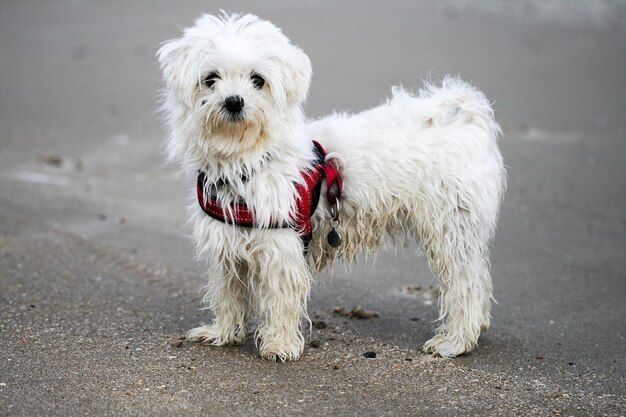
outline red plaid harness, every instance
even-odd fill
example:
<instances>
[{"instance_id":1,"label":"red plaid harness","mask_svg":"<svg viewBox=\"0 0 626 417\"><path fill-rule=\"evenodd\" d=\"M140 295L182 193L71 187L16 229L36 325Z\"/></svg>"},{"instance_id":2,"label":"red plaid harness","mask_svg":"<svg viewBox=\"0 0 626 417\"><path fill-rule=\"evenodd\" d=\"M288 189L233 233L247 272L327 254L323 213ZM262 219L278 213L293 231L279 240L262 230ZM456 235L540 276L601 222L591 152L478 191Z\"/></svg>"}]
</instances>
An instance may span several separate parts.
<instances>
[{"instance_id":1,"label":"red plaid harness","mask_svg":"<svg viewBox=\"0 0 626 417\"><path fill-rule=\"evenodd\" d=\"M277 222L272 224L267 228L293 228L299 233L306 251L312 238L312 227L311 218L315 211L319 202L322 183L325 177L327 185L326 198L331 206L336 206L341 198L342 188L342 180L337 166L334 161L325 159L327 154L322 146L317 142L313 140L313 146L317 157L312 166L305 169L302 173L303 183L296 183L296 210L290 222ZM225 223L248 228L256 228L254 208L247 205L243 202L239 203L232 203L229 210L224 210L215 195L205 196L204 189L206 178L204 172L200 171L197 182L197 195L200 206L207 215Z\"/></svg>"}]
</instances>

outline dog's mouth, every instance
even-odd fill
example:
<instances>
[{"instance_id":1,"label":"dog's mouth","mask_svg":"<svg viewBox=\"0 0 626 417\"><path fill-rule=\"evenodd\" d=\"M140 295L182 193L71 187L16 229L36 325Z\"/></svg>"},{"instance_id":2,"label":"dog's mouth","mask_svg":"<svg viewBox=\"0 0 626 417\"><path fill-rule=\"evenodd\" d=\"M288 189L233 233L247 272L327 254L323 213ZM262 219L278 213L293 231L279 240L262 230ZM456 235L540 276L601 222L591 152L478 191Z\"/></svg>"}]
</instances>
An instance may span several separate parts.
<instances>
[{"instance_id":1,"label":"dog's mouth","mask_svg":"<svg viewBox=\"0 0 626 417\"><path fill-rule=\"evenodd\" d=\"M236 123L234 124L245 122L245 118L243 113L241 113L233 114L228 112L224 112L224 114L223 118L226 122L231 123Z\"/></svg>"},{"instance_id":2,"label":"dog's mouth","mask_svg":"<svg viewBox=\"0 0 626 417\"><path fill-rule=\"evenodd\" d=\"M235 138L242 135L246 131L253 128L258 124L253 120L249 120L244 112L235 114L225 111L220 111L217 118L208 120L208 124L213 134L218 134L224 136L228 136Z\"/></svg>"}]
</instances>

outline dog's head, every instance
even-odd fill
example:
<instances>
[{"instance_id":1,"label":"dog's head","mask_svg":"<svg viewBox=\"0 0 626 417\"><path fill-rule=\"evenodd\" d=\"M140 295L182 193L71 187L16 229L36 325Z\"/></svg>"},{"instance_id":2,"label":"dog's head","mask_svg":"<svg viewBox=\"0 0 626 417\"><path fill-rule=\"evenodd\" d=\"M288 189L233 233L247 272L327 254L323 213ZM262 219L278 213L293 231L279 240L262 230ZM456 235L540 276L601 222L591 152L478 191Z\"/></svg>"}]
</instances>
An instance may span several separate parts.
<instances>
[{"instance_id":1,"label":"dog's head","mask_svg":"<svg viewBox=\"0 0 626 417\"><path fill-rule=\"evenodd\" d=\"M305 100L311 77L311 66L309 58L296 46L290 43L277 27L252 15L229 15L222 13L219 17L204 15L195 22L195 26L185 29L183 37L164 43L157 53L167 88L165 107L172 130L180 129L178 143L170 145L170 154L189 153L189 146L197 146L209 155L224 157L240 154L262 143L273 130L287 119Z\"/></svg>"}]
</instances>

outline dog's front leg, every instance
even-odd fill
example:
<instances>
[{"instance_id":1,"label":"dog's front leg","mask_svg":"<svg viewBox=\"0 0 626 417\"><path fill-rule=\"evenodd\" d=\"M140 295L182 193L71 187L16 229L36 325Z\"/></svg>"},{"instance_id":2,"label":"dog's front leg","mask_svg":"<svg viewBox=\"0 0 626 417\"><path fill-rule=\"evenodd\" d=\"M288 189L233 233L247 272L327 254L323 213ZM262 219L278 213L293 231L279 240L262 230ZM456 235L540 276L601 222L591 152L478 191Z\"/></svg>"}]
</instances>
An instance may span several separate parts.
<instances>
[{"instance_id":1,"label":"dog's front leg","mask_svg":"<svg viewBox=\"0 0 626 417\"><path fill-rule=\"evenodd\" d=\"M240 344L244 343L247 331L247 319L249 306L248 275L248 269L245 263L237 260L223 259L221 265L211 278L210 288L205 297L205 301L209 303L209 308L214 312L215 318L210 325L203 325L189 331L186 336L188 340L219 346Z\"/></svg>"},{"instance_id":2,"label":"dog's front leg","mask_svg":"<svg viewBox=\"0 0 626 417\"><path fill-rule=\"evenodd\" d=\"M307 310L307 304L311 283L311 274L303 253L303 247L298 236L292 231L274 231L266 233L262 247L256 255L257 279L258 284L255 288L262 320L256 332L256 339L260 354L263 358L274 361L289 361L298 360L304 349L304 337L302 333L302 319L308 319Z\"/></svg>"}]
</instances>

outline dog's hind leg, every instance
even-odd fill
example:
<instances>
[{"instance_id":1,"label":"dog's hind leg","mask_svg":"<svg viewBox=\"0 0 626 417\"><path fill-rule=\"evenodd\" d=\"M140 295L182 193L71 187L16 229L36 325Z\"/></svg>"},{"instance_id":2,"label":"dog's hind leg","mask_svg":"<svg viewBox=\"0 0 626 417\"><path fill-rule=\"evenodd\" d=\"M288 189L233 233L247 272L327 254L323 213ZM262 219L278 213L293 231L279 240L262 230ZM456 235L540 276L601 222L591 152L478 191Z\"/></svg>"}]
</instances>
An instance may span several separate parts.
<instances>
[{"instance_id":1,"label":"dog's hind leg","mask_svg":"<svg viewBox=\"0 0 626 417\"><path fill-rule=\"evenodd\" d=\"M225 261L216 273L205 298L215 315L214 321L209 325L203 325L189 331L186 336L187 340L219 346L240 344L244 343L247 331L247 322L249 299L247 266L241 261Z\"/></svg>"},{"instance_id":2,"label":"dog's hind leg","mask_svg":"<svg viewBox=\"0 0 626 417\"><path fill-rule=\"evenodd\" d=\"M430 267L440 278L439 318L442 322L433 338L425 343L424 348L426 352L446 357L457 356L472 349L477 343L481 330L488 328L492 287L489 269L488 251L489 231L481 227L480 222L471 216L467 210L458 208L445 217L426 243Z\"/></svg>"},{"instance_id":3,"label":"dog's hind leg","mask_svg":"<svg viewBox=\"0 0 626 417\"><path fill-rule=\"evenodd\" d=\"M309 267L303 255L303 249L298 237L292 231L278 233L270 242L264 241L265 245L257 254L257 262L258 272L255 289L259 305L259 311L262 320L255 334L260 354L263 358L274 361L281 361L298 360L304 349L304 337L302 333L302 319L308 319L307 310L307 302L312 278ZM285 233L292 233L291 239L286 238Z\"/></svg>"}]
</instances>

